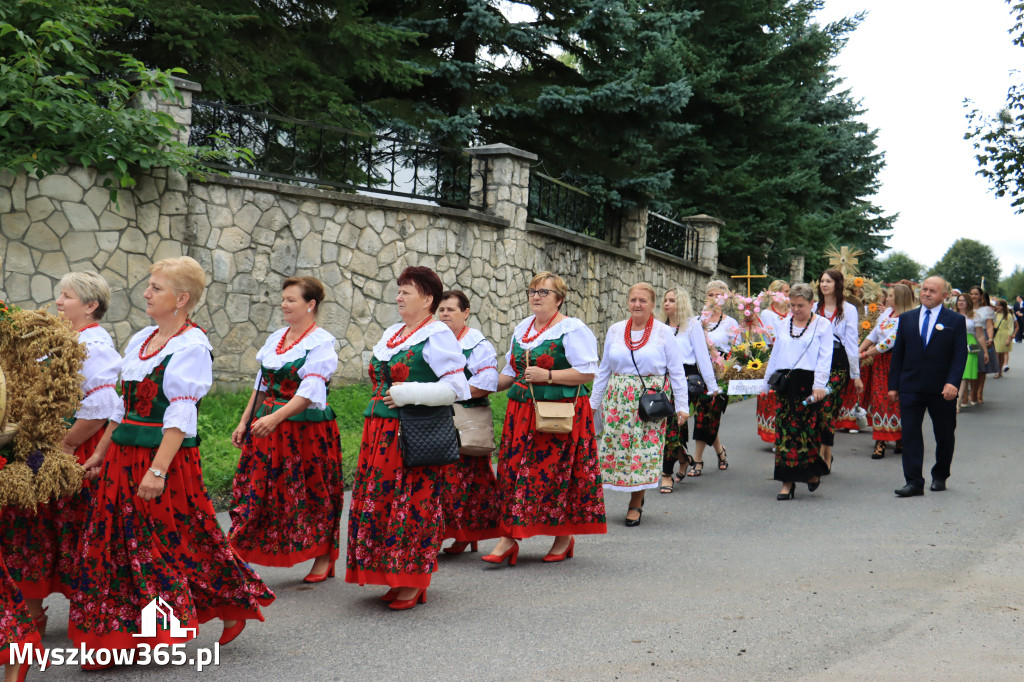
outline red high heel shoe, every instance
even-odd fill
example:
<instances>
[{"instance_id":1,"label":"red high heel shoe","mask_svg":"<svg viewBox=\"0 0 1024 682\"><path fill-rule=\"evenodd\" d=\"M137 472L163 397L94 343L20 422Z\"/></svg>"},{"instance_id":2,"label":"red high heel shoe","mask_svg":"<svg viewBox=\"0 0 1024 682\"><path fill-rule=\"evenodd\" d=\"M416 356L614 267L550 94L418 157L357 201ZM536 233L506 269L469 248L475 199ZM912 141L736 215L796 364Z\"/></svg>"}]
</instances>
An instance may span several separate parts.
<instances>
[{"instance_id":1,"label":"red high heel shoe","mask_svg":"<svg viewBox=\"0 0 1024 682\"><path fill-rule=\"evenodd\" d=\"M395 601L398 593L401 588L394 587L389 589L389 591L380 597L381 600L389 603Z\"/></svg>"},{"instance_id":2,"label":"red high heel shoe","mask_svg":"<svg viewBox=\"0 0 1024 682\"><path fill-rule=\"evenodd\" d=\"M421 588L418 592L412 599L404 600L394 600L389 603L389 608L396 610L405 610L413 608L418 604L426 604L426 588Z\"/></svg>"},{"instance_id":3,"label":"red high heel shoe","mask_svg":"<svg viewBox=\"0 0 1024 682\"><path fill-rule=\"evenodd\" d=\"M318 583L323 582L328 578L335 578L335 562L333 559L329 565L328 569L322 573L318 574L310 573L302 580L306 583Z\"/></svg>"},{"instance_id":4,"label":"red high heel shoe","mask_svg":"<svg viewBox=\"0 0 1024 682\"><path fill-rule=\"evenodd\" d=\"M228 644L238 637L245 628L246 624L246 620L239 618L231 628L225 627L225 628L219 640L219 644L223 646Z\"/></svg>"},{"instance_id":5,"label":"red high heel shoe","mask_svg":"<svg viewBox=\"0 0 1024 682\"><path fill-rule=\"evenodd\" d=\"M470 552L478 552L478 544L476 541L472 542L459 542L455 542L450 546L443 549L443 552L447 554L457 555L463 553L468 545L471 549Z\"/></svg>"},{"instance_id":6,"label":"red high heel shoe","mask_svg":"<svg viewBox=\"0 0 1024 682\"><path fill-rule=\"evenodd\" d=\"M568 545L565 551L560 554L556 554L550 553L541 559L544 562L561 562L568 558L574 558L574 548L575 538L571 537Z\"/></svg>"},{"instance_id":7,"label":"red high heel shoe","mask_svg":"<svg viewBox=\"0 0 1024 682\"><path fill-rule=\"evenodd\" d=\"M519 546L517 542L513 541L513 545L507 551L500 555L492 554L486 555L480 558L484 561L491 563L499 564L503 563L507 558L509 562L509 566L516 566L519 550Z\"/></svg>"}]
</instances>

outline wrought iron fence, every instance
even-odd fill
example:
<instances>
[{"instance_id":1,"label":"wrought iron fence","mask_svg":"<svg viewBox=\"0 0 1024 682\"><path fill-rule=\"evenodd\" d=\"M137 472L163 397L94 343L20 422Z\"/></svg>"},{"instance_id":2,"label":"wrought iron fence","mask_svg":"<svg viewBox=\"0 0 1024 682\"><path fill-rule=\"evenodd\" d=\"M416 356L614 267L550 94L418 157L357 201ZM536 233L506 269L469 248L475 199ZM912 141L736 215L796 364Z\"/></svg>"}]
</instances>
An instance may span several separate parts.
<instances>
[{"instance_id":1,"label":"wrought iron fence","mask_svg":"<svg viewBox=\"0 0 1024 682\"><path fill-rule=\"evenodd\" d=\"M618 211L584 191L555 178L533 171L530 175L528 219L531 222L559 227L618 245L621 226L621 219Z\"/></svg>"},{"instance_id":2,"label":"wrought iron fence","mask_svg":"<svg viewBox=\"0 0 1024 682\"><path fill-rule=\"evenodd\" d=\"M215 148L226 144L249 149L253 155L251 163L240 160L234 165L210 164L217 169L293 183L427 200L443 205L466 208L483 200L478 193L471 202L471 156L463 150L440 146L398 136L366 133L215 102L193 100L190 144Z\"/></svg>"},{"instance_id":3,"label":"wrought iron fence","mask_svg":"<svg viewBox=\"0 0 1024 682\"><path fill-rule=\"evenodd\" d=\"M646 247L696 262L699 256L699 231L694 227L677 221L654 212L649 212L647 219Z\"/></svg>"}]
</instances>

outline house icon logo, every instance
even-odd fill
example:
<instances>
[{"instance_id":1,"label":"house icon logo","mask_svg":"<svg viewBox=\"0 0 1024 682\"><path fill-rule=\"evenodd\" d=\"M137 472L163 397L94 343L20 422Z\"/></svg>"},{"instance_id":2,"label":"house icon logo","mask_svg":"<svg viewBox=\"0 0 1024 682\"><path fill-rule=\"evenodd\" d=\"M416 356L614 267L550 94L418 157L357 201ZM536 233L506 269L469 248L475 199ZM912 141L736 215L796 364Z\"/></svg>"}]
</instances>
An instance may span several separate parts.
<instances>
[{"instance_id":1,"label":"house icon logo","mask_svg":"<svg viewBox=\"0 0 1024 682\"><path fill-rule=\"evenodd\" d=\"M172 638L185 638L190 636L195 637L197 633L197 628L182 628L179 620L175 615L171 606L161 597L156 597L142 610L141 623L141 633L131 635L138 638L151 638L157 635L158 623L161 629L168 631Z\"/></svg>"}]
</instances>

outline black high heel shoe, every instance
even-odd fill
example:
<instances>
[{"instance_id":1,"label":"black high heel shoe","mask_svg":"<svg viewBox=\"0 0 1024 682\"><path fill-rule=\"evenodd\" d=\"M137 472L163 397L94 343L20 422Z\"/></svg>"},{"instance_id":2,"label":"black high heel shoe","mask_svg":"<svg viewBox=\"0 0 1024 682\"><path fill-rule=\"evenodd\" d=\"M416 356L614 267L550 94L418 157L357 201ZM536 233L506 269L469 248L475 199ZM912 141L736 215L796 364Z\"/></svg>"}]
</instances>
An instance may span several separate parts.
<instances>
[{"instance_id":1,"label":"black high heel shoe","mask_svg":"<svg viewBox=\"0 0 1024 682\"><path fill-rule=\"evenodd\" d=\"M812 482L807 483L809 492L813 492L818 489L821 483L820 477L819 480ZM795 490L795 485L794 488Z\"/></svg>"},{"instance_id":2,"label":"black high heel shoe","mask_svg":"<svg viewBox=\"0 0 1024 682\"><path fill-rule=\"evenodd\" d=\"M641 502L641 507L628 507L627 512L634 510L639 512L637 519L633 520L626 518L625 521L625 527L635 527L640 525L642 518L643 510L643 506L645 501L645 497Z\"/></svg>"},{"instance_id":3,"label":"black high heel shoe","mask_svg":"<svg viewBox=\"0 0 1024 682\"><path fill-rule=\"evenodd\" d=\"M873 459L879 459L884 458L886 447L885 441L876 441L871 457Z\"/></svg>"},{"instance_id":4,"label":"black high heel shoe","mask_svg":"<svg viewBox=\"0 0 1024 682\"><path fill-rule=\"evenodd\" d=\"M792 487L788 493L779 493L777 496L777 500L782 501L790 499L795 499L795 484L791 484Z\"/></svg>"}]
</instances>

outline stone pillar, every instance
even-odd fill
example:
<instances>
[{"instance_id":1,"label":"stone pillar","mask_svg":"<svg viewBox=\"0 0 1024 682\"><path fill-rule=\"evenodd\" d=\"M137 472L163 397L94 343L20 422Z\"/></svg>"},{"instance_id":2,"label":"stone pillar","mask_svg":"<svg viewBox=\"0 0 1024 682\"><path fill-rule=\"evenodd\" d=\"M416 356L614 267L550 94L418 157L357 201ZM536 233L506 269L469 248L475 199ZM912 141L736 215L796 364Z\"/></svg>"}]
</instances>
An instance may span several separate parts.
<instances>
[{"instance_id":1,"label":"stone pillar","mask_svg":"<svg viewBox=\"0 0 1024 682\"><path fill-rule=\"evenodd\" d=\"M472 156L472 176L471 195L474 205L481 206L484 212L507 220L514 229L525 230L528 212L530 164L538 159L538 155L503 144L493 144L466 149Z\"/></svg>"},{"instance_id":2,"label":"stone pillar","mask_svg":"<svg viewBox=\"0 0 1024 682\"><path fill-rule=\"evenodd\" d=\"M639 206L622 210L622 226L619 246L639 258L641 263L646 262L646 236L647 232L648 208Z\"/></svg>"},{"instance_id":3,"label":"stone pillar","mask_svg":"<svg viewBox=\"0 0 1024 682\"><path fill-rule=\"evenodd\" d=\"M790 262L790 283L797 283L804 282L805 270L805 257L802 255L797 255L792 258Z\"/></svg>"},{"instance_id":4,"label":"stone pillar","mask_svg":"<svg viewBox=\"0 0 1024 682\"><path fill-rule=\"evenodd\" d=\"M698 228L700 238L698 258L698 264L715 272L718 270L719 251L718 245L721 229L726 224L722 220L703 214L683 218L679 221Z\"/></svg>"},{"instance_id":5,"label":"stone pillar","mask_svg":"<svg viewBox=\"0 0 1024 682\"><path fill-rule=\"evenodd\" d=\"M192 102L193 96L201 92L202 88L199 83L176 77L169 77L180 98L170 99L162 97L155 93L146 93L137 97L137 107L164 112L170 115L175 121L185 127L175 132L175 138L182 143L188 143L192 118Z\"/></svg>"}]
</instances>

